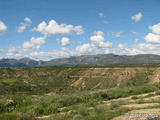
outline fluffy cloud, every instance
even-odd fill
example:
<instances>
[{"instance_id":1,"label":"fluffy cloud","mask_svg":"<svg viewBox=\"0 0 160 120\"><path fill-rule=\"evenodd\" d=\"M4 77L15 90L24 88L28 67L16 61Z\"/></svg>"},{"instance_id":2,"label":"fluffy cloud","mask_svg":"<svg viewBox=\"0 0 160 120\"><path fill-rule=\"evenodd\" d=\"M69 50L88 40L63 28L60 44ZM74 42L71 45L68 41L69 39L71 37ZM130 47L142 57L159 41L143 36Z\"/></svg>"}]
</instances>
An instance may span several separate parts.
<instances>
[{"instance_id":1,"label":"fluffy cloud","mask_svg":"<svg viewBox=\"0 0 160 120\"><path fill-rule=\"evenodd\" d=\"M34 59L38 59L39 61L39 59L48 60L52 59L65 57L74 56L75 54L75 52L73 51L71 51L66 48L62 48L62 49L58 51L59 50L48 52L34 52L30 53L30 55L29 56Z\"/></svg>"},{"instance_id":2,"label":"fluffy cloud","mask_svg":"<svg viewBox=\"0 0 160 120\"><path fill-rule=\"evenodd\" d=\"M89 44L84 44L80 46L77 46L76 48L76 52L81 55L82 54L90 53L92 50L91 45Z\"/></svg>"},{"instance_id":3,"label":"fluffy cloud","mask_svg":"<svg viewBox=\"0 0 160 120\"><path fill-rule=\"evenodd\" d=\"M160 30L159 32L160 28L160 23L157 24L149 27L150 30L152 30L152 33L149 33L143 38L147 41L144 43L130 45L124 44L120 44L115 48L112 49L112 52L116 54L134 55L137 54L159 54L160 56ZM135 39L135 42L139 41L137 40L139 39Z\"/></svg>"},{"instance_id":4,"label":"fluffy cloud","mask_svg":"<svg viewBox=\"0 0 160 120\"><path fill-rule=\"evenodd\" d=\"M26 21L28 23L32 23L31 19L27 17L23 19L25 20L23 21Z\"/></svg>"},{"instance_id":5,"label":"fluffy cloud","mask_svg":"<svg viewBox=\"0 0 160 120\"><path fill-rule=\"evenodd\" d=\"M122 34L124 32L112 32L112 38L119 38Z\"/></svg>"},{"instance_id":6,"label":"fluffy cloud","mask_svg":"<svg viewBox=\"0 0 160 120\"><path fill-rule=\"evenodd\" d=\"M35 50L39 50L41 45L45 44L45 38L47 37L36 37L38 38L33 37L29 40L31 41L25 41L22 45L22 46L17 48L12 46L11 45L8 49L8 52L5 57L10 58L18 58L27 57L31 57L27 55L29 54L29 53L34 51Z\"/></svg>"},{"instance_id":7,"label":"fluffy cloud","mask_svg":"<svg viewBox=\"0 0 160 120\"><path fill-rule=\"evenodd\" d=\"M150 30L151 28L152 32L153 33L149 33L144 37L146 41L146 42L156 44L160 44L160 23L157 24L149 27Z\"/></svg>"},{"instance_id":8,"label":"fluffy cloud","mask_svg":"<svg viewBox=\"0 0 160 120\"><path fill-rule=\"evenodd\" d=\"M26 17L25 19L24 17L24 22L20 23L20 26L17 27L17 31L19 32L23 32L32 22L30 18Z\"/></svg>"},{"instance_id":9,"label":"fluffy cloud","mask_svg":"<svg viewBox=\"0 0 160 120\"><path fill-rule=\"evenodd\" d=\"M8 52L11 53L16 53L17 52L15 47L10 46L8 49Z\"/></svg>"},{"instance_id":10,"label":"fluffy cloud","mask_svg":"<svg viewBox=\"0 0 160 120\"><path fill-rule=\"evenodd\" d=\"M120 44L110 52L112 53L120 55L126 55L131 54L131 50L128 48L128 44Z\"/></svg>"},{"instance_id":11,"label":"fluffy cloud","mask_svg":"<svg viewBox=\"0 0 160 120\"><path fill-rule=\"evenodd\" d=\"M108 41L104 41L104 33L101 31L97 31L95 32L94 32L92 36L90 38L91 42L89 43L85 43L76 47L74 50L70 50L66 48L62 48L61 50L57 50L48 52L33 52L29 54L31 55L29 55L31 58L38 59L48 60L51 59L64 57L77 56L81 55L102 54L109 53L109 49L112 45L112 43ZM58 39L58 41L64 39L62 38L63 39Z\"/></svg>"},{"instance_id":12,"label":"fluffy cloud","mask_svg":"<svg viewBox=\"0 0 160 120\"><path fill-rule=\"evenodd\" d=\"M72 29L77 33L75 34L80 35L84 33L82 26L76 26Z\"/></svg>"},{"instance_id":13,"label":"fluffy cloud","mask_svg":"<svg viewBox=\"0 0 160 120\"><path fill-rule=\"evenodd\" d=\"M28 24L22 23L21 24L17 29L18 32L22 32L26 29L27 25Z\"/></svg>"},{"instance_id":14,"label":"fluffy cloud","mask_svg":"<svg viewBox=\"0 0 160 120\"><path fill-rule=\"evenodd\" d=\"M130 54L160 54L160 48L159 50L160 46L159 44L142 43L141 44L133 45L132 48L132 53Z\"/></svg>"},{"instance_id":15,"label":"fluffy cloud","mask_svg":"<svg viewBox=\"0 0 160 120\"><path fill-rule=\"evenodd\" d=\"M151 44L143 43L139 44L130 45L126 44L120 44L115 48L114 48L110 51L115 54L122 55L129 55L144 54L154 54L156 49L157 49L157 47Z\"/></svg>"},{"instance_id":16,"label":"fluffy cloud","mask_svg":"<svg viewBox=\"0 0 160 120\"><path fill-rule=\"evenodd\" d=\"M14 57L12 56L17 57L23 56L22 55L21 51L18 51L15 47L11 46L9 47L8 48L8 52L6 56L7 58L10 57Z\"/></svg>"},{"instance_id":17,"label":"fluffy cloud","mask_svg":"<svg viewBox=\"0 0 160 120\"><path fill-rule=\"evenodd\" d=\"M94 35L90 37L90 39L92 42L92 46L102 48L107 48L112 46L112 43L110 42L104 42L104 33L101 31L96 31L98 32L94 32Z\"/></svg>"},{"instance_id":18,"label":"fluffy cloud","mask_svg":"<svg viewBox=\"0 0 160 120\"><path fill-rule=\"evenodd\" d=\"M61 40L61 44L62 46L66 46L70 44L70 39L66 37L63 37Z\"/></svg>"},{"instance_id":19,"label":"fluffy cloud","mask_svg":"<svg viewBox=\"0 0 160 120\"><path fill-rule=\"evenodd\" d=\"M95 30L94 35L102 35L103 37L104 33L103 31L96 31Z\"/></svg>"},{"instance_id":20,"label":"fluffy cloud","mask_svg":"<svg viewBox=\"0 0 160 120\"><path fill-rule=\"evenodd\" d=\"M91 41L96 44L100 43L100 42L104 41L104 39L103 35L94 35L90 37Z\"/></svg>"},{"instance_id":21,"label":"fluffy cloud","mask_svg":"<svg viewBox=\"0 0 160 120\"><path fill-rule=\"evenodd\" d=\"M137 13L136 15L131 17L131 19L135 21L136 22L140 21L142 17L143 16L141 12Z\"/></svg>"},{"instance_id":22,"label":"fluffy cloud","mask_svg":"<svg viewBox=\"0 0 160 120\"><path fill-rule=\"evenodd\" d=\"M155 44L153 43L158 44L156 43L160 44L160 35L151 33L150 33L146 35L145 38L148 43L152 43Z\"/></svg>"},{"instance_id":23,"label":"fluffy cloud","mask_svg":"<svg viewBox=\"0 0 160 120\"><path fill-rule=\"evenodd\" d=\"M22 46L24 52L25 50L25 52L35 50L39 50L41 45L45 44L45 37L37 37L39 38L32 37L30 41L28 41L24 42Z\"/></svg>"},{"instance_id":24,"label":"fluffy cloud","mask_svg":"<svg viewBox=\"0 0 160 120\"><path fill-rule=\"evenodd\" d=\"M63 24L59 24L54 20L50 20L48 24L44 21L43 22L39 24L37 28L34 28L30 31L37 31L43 33L41 34L50 35L59 35L72 34L70 33L74 32L78 35L83 34L83 30L82 26L76 26Z\"/></svg>"},{"instance_id":25,"label":"fluffy cloud","mask_svg":"<svg viewBox=\"0 0 160 120\"><path fill-rule=\"evenodd\" d=\"M160 35L160 23L157 24L149 27L149 29L151 29L154 34L156 34Z\"/></svg>"},{"instance_id":26,"label":"fluffy cloud","mask_svg":"<svg viewBox=\"0 0 160 120\"><path fill-rule=\"evenodd\" d=\"M0 33L3 33L7 30L7 26L1 21L0 22Z\"/></svg>"}]
</instances>

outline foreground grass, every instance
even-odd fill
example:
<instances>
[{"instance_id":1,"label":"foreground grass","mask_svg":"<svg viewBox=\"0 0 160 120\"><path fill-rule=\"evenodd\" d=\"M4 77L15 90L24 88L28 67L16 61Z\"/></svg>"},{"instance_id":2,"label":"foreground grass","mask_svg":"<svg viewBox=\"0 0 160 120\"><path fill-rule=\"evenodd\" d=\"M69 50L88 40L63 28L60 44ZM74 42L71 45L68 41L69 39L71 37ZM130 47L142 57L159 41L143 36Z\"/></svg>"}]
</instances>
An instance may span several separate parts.
<instances>
[{"instance_id":1,"label":"foreground grass","mask_svg":"<svg viewBox=\"0 0 160 120\"><path fill-rule=\"evenodd\" d=\"M0 120L30 120L43 119L71 120L71 119L76 120L109 120L115 117L123 114L133 109L124 108L122 109L121 110L120 105L127 104L127 101L112 102L110 105L103 104L103 100L107 101L124 97L146 93L147 93L160 90L160 84L156 84L152 85L134 86L119 88L113 88L105 90L83 91L79 92L65 93L61 93L54 95L49 96L45 95L32 95L28 96L24 94L22 95L23 94L10 95L0 96ZM154 96L153 94L150 94L146 97L142 98L146 98ZM140 104L146 101L139 101L138 103ZM159 92L156 92L155 95L159 95ZM131 98L133 99L137 99L139 98L133 97ZM46 118L43 118L43 116L46 116ZM160 102L160 101L156 101L156 102Z\"/></svg>"}]
</instances>

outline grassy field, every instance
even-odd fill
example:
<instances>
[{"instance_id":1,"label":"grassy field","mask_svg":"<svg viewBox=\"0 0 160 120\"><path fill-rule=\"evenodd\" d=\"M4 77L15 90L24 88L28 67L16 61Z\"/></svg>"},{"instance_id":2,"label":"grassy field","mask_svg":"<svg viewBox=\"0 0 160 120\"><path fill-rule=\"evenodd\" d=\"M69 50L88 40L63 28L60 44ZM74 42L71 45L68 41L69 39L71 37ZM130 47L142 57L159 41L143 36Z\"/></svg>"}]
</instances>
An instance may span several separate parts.
<instances>
[{"instance_id":1,"label":"grassy field","mask_svg":"<svg viewBox=\"0 0 160 120\"><path fill-rule=\"evenodd\" d=\"M159 114L160 108L160 94L159 67L151 66L141 66L101 67L80 67L48 67L26 68L1 68L0 71L1 76L0 77L0 120L109 120L111 119L116 120L120 119L125 120L124 115L134 112L153 112ZM150 119L159 119L157 118L147 118Z\"/></svg>"}]
</instances>

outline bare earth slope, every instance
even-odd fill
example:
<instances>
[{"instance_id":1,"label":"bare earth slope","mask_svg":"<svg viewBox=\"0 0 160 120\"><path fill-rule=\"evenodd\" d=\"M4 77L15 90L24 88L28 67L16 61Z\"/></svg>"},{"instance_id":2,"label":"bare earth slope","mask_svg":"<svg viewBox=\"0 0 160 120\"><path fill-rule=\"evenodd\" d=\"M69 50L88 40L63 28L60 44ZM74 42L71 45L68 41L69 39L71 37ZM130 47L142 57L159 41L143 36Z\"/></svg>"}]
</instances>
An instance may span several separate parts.
<instances>
[{"instance_id":1,"label":"bare earth slope","mask_svg":"<svg viewBox=\"0 0 160 120\"><path fill-rule=\"evenodd\" d=\"M5 89L8 89L8 91L17 92L21 92L32 91L34 92L40 89L42 89L47 92L56 91L54 92L60 91L73 90L84 90L103 89L115 87L131 86L135 86L145 84L152 84L160 82L160 67L150 66L136 66L132 67L128 66L124 66L120 67L48 67L26 68L1 68L0 71L1 76L0 77L0 85L1 89L0 93L6 92ZM22 89L20 88L25 88L26 90Z\"/></svg>"}]
</instances>

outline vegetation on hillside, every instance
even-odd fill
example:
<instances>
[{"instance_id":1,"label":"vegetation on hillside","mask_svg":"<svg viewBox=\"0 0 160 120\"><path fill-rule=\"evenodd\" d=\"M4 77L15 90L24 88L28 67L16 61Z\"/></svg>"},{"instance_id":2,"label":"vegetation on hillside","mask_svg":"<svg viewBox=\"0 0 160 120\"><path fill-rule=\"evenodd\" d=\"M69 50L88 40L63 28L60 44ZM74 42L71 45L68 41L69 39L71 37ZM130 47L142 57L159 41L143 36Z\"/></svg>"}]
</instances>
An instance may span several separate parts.
<instances>
[{"instance_id":1,"label":"vegetation on hillside","mask_svg":"<svg viewBox=\"0 0 160 120\"><path fill-rule=\"evenodd\" d=\"M123 115L134 110L147 109L145 110L152 109L156 110L160 108L160 83L157 77L159 73L159 67L151 66L137 66L133 67L129 66L114 67L116 66L108 67L76 67L46 67L24 68L1 68L0 71L1 76L0 77L0 120L102 120L119 119L118 116Z\"/></svg>"}]
</instances>

